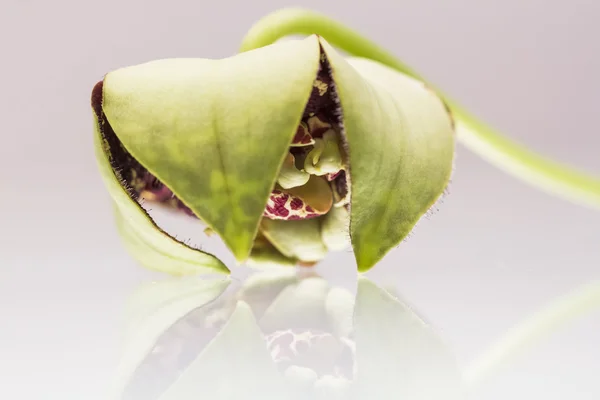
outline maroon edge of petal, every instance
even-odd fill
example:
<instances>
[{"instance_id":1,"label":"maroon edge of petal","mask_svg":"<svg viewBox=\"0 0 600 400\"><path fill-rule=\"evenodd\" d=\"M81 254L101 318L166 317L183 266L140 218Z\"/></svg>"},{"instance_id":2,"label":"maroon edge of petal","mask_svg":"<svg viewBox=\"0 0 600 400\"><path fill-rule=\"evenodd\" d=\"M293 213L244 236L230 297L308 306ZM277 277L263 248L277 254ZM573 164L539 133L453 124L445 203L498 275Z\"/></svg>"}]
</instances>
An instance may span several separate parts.
<instances>
[{"instance_id":1,"label":"maroon edge of petal","mask_svg":"<svg viewBox=\"0 0 600 400\"><path fill-rule=\"evenodd\" d=\"M334 184L337 191L341 198L345 198L348 194L348 190L347 179L345 170L341 170L333 181Z\"/></svg>"},{"instance_id":2,"label":"maroon edge of petal","mask_svg":"<svg viewBox=\"0 0 600 400\"><path fill-rule=\"evenodd\" d=\"M107 119L102 109L103 95L103 81L99 81L94 87L91 96L91 105L98 119L100 132L108 148L109 160L115 174L132 199L136 201L140 200L142 192L146 191L150 193L156 198L152 201L166 205L179 210L190 216L197 218L195 214L179 199L175 196L172 191L153 175L128 153L119 140Z\"/></svg>"},{"instance_id":3,"label":"maroon edge of petal","mask_svg":"<svg viewBox=\"0 0 600 400\"><path fill-rule=\"evenodd\" d=\"M92 91L91 100L91 106L99 120L102 119L102 109L103 91L102 93L103 87L103 81L99 81L94 87Z\"/></svg>"},{"instance_id":4,"label":"maroon edge of petal","mask_svg":"<svg viewBox=\"0 0 600 400\"><path fill-rule=\"evenodd\" d=\"M93 88L91 96L91 105L98 119L100 133L106 146L109 157L109 161L115 174L126 190L132 199L137 200L140 194L131 188L130 181L123 175L128 175L130 171L129 165L137 162L125 151L109 123L102 109L103 95L103 81L99 81Z\"/></svg>"}]
</instances>

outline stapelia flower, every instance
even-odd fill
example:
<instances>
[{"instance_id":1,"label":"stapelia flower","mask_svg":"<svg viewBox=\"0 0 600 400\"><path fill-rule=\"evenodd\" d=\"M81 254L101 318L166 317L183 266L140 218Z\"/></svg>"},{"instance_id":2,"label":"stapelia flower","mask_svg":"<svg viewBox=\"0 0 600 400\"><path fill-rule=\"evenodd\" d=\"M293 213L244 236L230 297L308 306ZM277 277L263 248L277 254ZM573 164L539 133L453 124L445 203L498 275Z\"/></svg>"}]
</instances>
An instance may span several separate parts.
<instances>
[{"instance_id":1,"label":"stapelia flower","mask_svg":"<svg viewBox=\"0 0 600 400\"><path fill-rule=\"evenodd\" d=\"M200 220L221 237L238 262L273 262L281 264L315 264L328 253L352 245L359 270L368 270L410 233L417 222L443 196L452 172L455 141L452 118L442 100L421 82L368 59L344 58L320 36L313 35L301 40L281 42L219 60L197 59L165 59L109 72L91 93L96 122L97 154L105 181L115 201L121 230L133 252L144 265L178 274L196 272L203 267L226 269L221 260L173 240L157 227L136 201L142 199L167 206Z\"/></svg>"}]
</instances>

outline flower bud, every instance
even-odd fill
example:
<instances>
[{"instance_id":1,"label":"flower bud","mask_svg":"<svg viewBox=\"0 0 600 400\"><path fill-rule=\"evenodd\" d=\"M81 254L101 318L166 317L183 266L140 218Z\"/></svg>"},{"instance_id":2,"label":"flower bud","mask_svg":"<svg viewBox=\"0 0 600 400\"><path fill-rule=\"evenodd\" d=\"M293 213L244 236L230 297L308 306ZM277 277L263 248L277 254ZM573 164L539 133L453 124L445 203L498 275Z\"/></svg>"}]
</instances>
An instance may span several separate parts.
<instances>
[{"instance_id":1,"label":"flower bud","mask_svg":"<svg viewBox=\"0 0 600 400\"><path fill-rule=\"evenodd\" d=\"M204 268L224 270L224 265L215 257L177 242L158 228L140 206L139 201L159 204L199 219L220 236L239 262L311 265L330 252L352 245L360 271L369 269L411 232L415 224L443 194L450 179L454 155L454 139L451 115L438 96L422 83L369 60L342 57L323 39L314 35L305 39L278 43L220 60L194 59L159 60L110 72L94 89L91 102L95 113L97 154L104 179L114 199L123 234L135 256L146 265L180 274Z\"/></svg>"}]
</instances>

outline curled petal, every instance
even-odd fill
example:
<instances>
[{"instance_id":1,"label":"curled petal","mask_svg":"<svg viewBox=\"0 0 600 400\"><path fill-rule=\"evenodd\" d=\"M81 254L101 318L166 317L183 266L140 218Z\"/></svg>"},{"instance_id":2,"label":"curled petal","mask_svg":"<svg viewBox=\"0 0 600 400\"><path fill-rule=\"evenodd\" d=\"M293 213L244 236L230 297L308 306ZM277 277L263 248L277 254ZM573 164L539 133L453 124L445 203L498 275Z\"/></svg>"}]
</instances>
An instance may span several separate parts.
<instances>
[{"instance_id":1,"label":"curled petal","mask_svg":"<svg viewBox=\"0 0 600 400\"><path fill-rule=\"evenodd\" d=\"M323 134L322 138L315 139L314 149L309 152L305 160L304 169L310 174L320 176L338 173L343 167L337 133L332 129L330 129Z\"/></svg>"},{"instance_id":2,"label":"curled petal","mask_svg":"<svg viewBox=\"0 0 600 400\"><path fill-rule=\"evenodd\" d=\"M168 272L174 275L196 274L202 272L229 272L226 266L214 255L199 251L170 237L155 224L141 206L132 199L119 180L112 169L108 156L107 143L102 141L99 124L96 117L95 151L101 175L113 199L118 231L130 253L142 264L149 268Z\"/></svg>"},{"instance_id":3,"label":"curled petal","mask_svg":"<svg viewBox=\"0 0 600 400\"><path fill-rule=\"evenodd\" d=\"M390 250L409 234L418 221L440 198L448 185L453 168L455 138L451 118L442 100L421 82L400 73L373 61L357 58L345 59L325 41L320 39L330 64L335 88L339 99L348 151L351 195L350 234L359 270L364 271L372 267Z\"/></svg>"}]
</instances>

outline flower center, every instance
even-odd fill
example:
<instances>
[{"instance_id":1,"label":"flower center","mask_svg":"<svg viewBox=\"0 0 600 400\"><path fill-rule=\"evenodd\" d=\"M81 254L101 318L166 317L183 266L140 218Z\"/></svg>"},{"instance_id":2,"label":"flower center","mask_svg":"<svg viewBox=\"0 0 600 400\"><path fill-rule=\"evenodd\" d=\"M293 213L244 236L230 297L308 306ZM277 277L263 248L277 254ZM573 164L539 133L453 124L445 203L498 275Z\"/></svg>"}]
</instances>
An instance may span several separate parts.
<instances>
[{"instance_id":1,"label":"flower center","mask_svg":"<svg viewBox=\"0 0 600 400\"><path fill-rule=\"evenodd\" d=\"M270 196L263 216L270 219L293 220L313 218L327 213L333 205L335 185L331 183L338 177L344 168L339 138L333 124L326 122L323 117L311 116L302 121L292 142L290 150L283 164L275 187Z\"/></svg>"}]
</instances>

